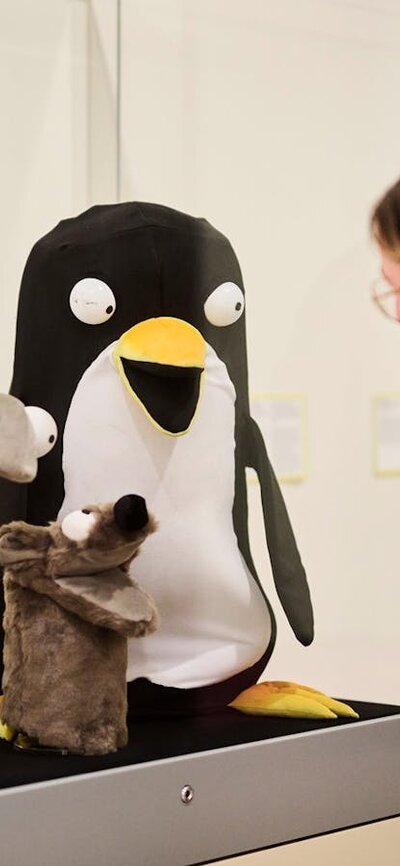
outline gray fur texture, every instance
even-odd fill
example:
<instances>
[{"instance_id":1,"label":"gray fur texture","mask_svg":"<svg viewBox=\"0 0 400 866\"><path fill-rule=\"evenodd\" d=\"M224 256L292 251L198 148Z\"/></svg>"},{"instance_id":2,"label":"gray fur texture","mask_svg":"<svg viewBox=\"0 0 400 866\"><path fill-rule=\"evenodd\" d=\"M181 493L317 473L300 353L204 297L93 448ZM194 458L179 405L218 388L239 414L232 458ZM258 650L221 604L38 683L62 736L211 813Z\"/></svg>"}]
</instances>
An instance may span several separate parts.
<instances>
[{"instance_id":1,"label":"gray fur texture","mask_svg":"<svg viewBox=\"0 0 400 866\"><path fill-rule=\"evenodd\" d=\"M10 395L0 394L0 477L20 483L32 481L36 475L38 466L34 432L28 416L22 403L16 398Z\"/></svg>"}]
</instances>

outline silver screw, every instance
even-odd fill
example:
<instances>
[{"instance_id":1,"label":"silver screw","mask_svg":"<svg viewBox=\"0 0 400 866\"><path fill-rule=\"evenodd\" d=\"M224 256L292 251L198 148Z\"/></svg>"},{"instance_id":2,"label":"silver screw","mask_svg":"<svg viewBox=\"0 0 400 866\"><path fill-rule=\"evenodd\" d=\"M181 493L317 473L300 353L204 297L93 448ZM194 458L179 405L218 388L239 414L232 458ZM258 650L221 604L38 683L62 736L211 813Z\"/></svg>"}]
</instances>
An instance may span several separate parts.
<instances>
[{"instance_id":1,"label":"silver screw","mask_svg":"<svg viewBox=\"0 0 400 866\"><path fill-rule=\"evenodd\" d=\"M182 788L181 793L181 799L184 804L187 805L193 800L194 794L194 790L190 785L186 785Z\"/></svg>"}]
</instances>

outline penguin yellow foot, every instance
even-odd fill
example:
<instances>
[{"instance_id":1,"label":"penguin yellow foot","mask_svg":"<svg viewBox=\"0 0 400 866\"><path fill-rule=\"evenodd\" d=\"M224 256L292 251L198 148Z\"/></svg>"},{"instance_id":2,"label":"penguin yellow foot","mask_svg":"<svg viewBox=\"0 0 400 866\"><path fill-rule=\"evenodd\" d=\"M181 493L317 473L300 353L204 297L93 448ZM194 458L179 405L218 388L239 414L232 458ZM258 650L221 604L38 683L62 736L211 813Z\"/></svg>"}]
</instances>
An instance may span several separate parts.
<instances>
[{"instance_id":1,"label":"penguin yellow foot","mask_svg":"<svg viewBox=\"0 0 400 866\"><path fill-rule=\"evenodd\" d=\"M68 754L68 750L42 746L34 739L29 737L23 733L19 733L6 723L2 722L1 717L1 704L4 696L0 696L0 740L4 740L12 744L15 749L26 751L35 751L56 753L62 755Z\"/></svg>"},{"instance_id":2,"label":"penguin yellow foot","mask_svg":"<svg viewBox=\"0 0 400 866\"><path fill-rule=\"evenodd\" d=\"M14 731L10 726L5 723L3 723L0 718L0 739L10 742L14 739L15 735Z\"/></svg>"},{"instance_id":3,"label":"penguin yellow foot","mask_svg":"<svg viewBox=\"0 0 400 866\"><path fill-rule=\"evenodd\" d=\"M10 742L15 738L15 733L13 729L7 724L2 722L0 717L0 739L7 740L5 741ZM3 696L0 696L0 713L1 711L1 703L3 699Z\"/></svg>"},{"instance_id":4,"label":"penguin yellow foot","mask_svg":"<svg viewBox=\"0 0 400 866\"><path fill-rule=\"evenodd\" d=\"M247 714L312 719L334 719L341 717L357 719L358 715L350 706L329 697L321 691L302 685L290 682L280 681L271 681L257 684L241 692L228 706Z\"/></svg>"}]
</instances>

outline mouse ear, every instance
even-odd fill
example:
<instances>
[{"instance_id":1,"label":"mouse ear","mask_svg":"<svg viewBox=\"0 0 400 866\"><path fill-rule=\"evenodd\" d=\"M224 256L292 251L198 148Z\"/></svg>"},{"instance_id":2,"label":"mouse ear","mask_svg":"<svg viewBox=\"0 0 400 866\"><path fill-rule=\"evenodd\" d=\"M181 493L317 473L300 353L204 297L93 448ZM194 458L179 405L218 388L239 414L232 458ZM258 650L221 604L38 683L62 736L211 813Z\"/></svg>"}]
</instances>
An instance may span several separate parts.
<instances>
[{"instance_id":1,"label":"mouse ear","mask_svg":"<svg viewBox=\"0 0 400 866\"><path fill-rule=\"evenodd\" d=\"M128 637L138 637L154 631L159 622L159 616L152 598L134 583L117 567L93 575L89 574L58 577L46 582L46 593L50 594L61 606L85 620L104 628L108 628Z\"/></svg>"},{"instance_id":2,"label":"mouse ear","mask_svg":"<svg viewBox=\"0 0 400 866\"><path fill-rule=\"evenodd\" d=\"M21 483L32 481L35 477L37 472L37 454L35 446L35 434L24 406L18 399L9 395L0 394L0 476L9 480Z\"/></svg>"},{"instance_id":3,"label":"mouse ear","mask_svg":"<svg viewBox=\"0 0 400 866\"><path fill-rule=\"evenodd\" d=\"M9 524L0 527L0 564L5 565L33 559L41 558L50 541L50 535L47 527L30 525L22 521L14 521Z\"/></svg>"}]
</instances>

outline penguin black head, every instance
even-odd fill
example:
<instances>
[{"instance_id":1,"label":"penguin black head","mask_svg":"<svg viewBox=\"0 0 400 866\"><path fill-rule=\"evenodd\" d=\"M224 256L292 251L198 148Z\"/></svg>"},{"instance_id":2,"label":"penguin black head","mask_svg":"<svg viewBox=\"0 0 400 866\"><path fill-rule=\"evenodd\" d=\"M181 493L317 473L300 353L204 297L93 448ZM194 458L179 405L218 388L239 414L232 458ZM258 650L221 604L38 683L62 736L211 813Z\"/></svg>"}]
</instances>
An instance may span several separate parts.
<instances>
[{"instance_id":1,"label":"penguin black head","mask_svg":"<svg viewBox=\"0 0 400 866\"><path fill-rule=\"evenodd\" d=\"M51 455L43 459L38 477L29 490L28 520L44 522L55 517L63 499L63 480L61 466L63 429L72 397L84 372L105 348L115 343L114 362L129 399L135 399L154 423L166 434L183 435L190 429L200 399L207 343L212 346L225 365L235 386L237 404L248 408L246 348L244 320L244 288L239 265L228 239L205 220L192 217L163 206L143 203L95 206L77 217L63 221L35 245L27 261L21 287L12 393L25 403L44 406L55 418L60 434L58 443Z\"/></svg>"}]
</instances>

